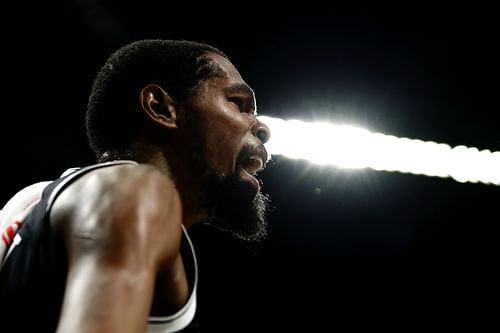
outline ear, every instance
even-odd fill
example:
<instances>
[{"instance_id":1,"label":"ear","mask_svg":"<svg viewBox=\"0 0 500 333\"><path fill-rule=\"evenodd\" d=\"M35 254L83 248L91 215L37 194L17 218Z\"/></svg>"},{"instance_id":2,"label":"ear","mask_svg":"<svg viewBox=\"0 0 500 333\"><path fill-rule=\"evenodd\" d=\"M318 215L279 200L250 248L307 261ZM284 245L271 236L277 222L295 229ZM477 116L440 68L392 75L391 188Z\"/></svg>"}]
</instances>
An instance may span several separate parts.
<instances>
[{"instance_id":1,"label":"ear","mask_svg":"<svg viewBox=\"0 0 500 333\"><path fill-rule=\"evenodd\" d=\"M149 84L142 89L140 95L140 104L142 110L149 120L158 125L166 128L173 129L177 128L176 106L172 98L157 84Z\"/></svg>"}]
</instances>

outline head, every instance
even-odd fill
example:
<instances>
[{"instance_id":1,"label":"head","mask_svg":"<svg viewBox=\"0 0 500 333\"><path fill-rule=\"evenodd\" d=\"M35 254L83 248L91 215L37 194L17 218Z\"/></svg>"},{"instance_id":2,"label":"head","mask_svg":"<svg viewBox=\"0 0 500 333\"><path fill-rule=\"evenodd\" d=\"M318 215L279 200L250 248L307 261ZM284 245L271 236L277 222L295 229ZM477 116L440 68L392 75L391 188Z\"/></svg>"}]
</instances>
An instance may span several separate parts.
<instances>
[{"instance_id":1,"label":"head","mask_svg":"<svg viewBox=\"0 0 500 333\"><path fill-rule=\"evenodd\" d=\"M111 55L95 79L88 105L86 120L87 132L91 147L100 161L108 159L134 159L140 162L152 162L144 158L144 150L146 146L160 154L168 166L168 172L176 184L184 204L191 210L184 213L203 216L206 222L231 231L241 239L258 239L265 235L265 212L268 198L260 192L260 183L254 175L264 167L267 157L263 144L269 139L269 129L256 118L256 108L255 95L223 52L209 45L187 41L143 40L126 45Z\"/></svg>"}]
</instances>

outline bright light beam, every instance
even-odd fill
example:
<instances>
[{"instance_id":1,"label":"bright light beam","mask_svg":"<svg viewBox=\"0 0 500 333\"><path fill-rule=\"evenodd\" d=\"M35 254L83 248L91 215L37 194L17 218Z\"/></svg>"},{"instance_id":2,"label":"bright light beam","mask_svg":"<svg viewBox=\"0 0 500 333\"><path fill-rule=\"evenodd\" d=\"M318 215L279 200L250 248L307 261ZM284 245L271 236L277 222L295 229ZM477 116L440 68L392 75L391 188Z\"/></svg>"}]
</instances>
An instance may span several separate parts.
<instances>
[{"instance_id":1,"label":"bright light beam","mask_svg":"<svg viewBox=\"0 0 500 333\"><path fill-rule=\"evenodd\" d=\"M392 171L438 177L450 177L459 182L467 182L500 185L500 151L480 150L476 148L461 145L453 148L446 144L392 136L379 133L372 133L367 130L350 126L338 125L322 122L309 123L298 120L286 120L264 116L259 116L260 120L267 124L271 130L271 140L265 145L271 155L281 155L295 159L305 159L317 164L328 165L333 165L344 168L369 168L380 171Z\"/></svg>"}]
</instances>

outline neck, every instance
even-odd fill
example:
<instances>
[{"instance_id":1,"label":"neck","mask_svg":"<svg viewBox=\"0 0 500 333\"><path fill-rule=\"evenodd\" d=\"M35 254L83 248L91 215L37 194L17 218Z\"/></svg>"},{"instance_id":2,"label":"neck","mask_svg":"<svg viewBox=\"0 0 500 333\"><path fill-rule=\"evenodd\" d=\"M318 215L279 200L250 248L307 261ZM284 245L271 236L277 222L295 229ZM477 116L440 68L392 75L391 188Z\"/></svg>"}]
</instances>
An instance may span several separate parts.
<instances>
[{"instance_id":1,"label":"neck","mask_svg":"<svg viewBox=\"0 0 500 333\"><path fill-rule=\"evenodd\" d=\"M178 152L180 151L167 148L163 151L159 149L155 146L143 143L138 143L133 146L133 151L138 153L133 153L131 158L139 163L149 164L156 167L170 180L174 183L176 188L179 193L181 199L183 210L183 224L187 228L203 220L207 217L207 213L204 207L205 198L203 197L200 185L199 177L193 175L194 172L188 167L189 163L185 163L186 159ZM168 158L168 156L174 156L175 158Z\"/></svg>"}]
</instances>

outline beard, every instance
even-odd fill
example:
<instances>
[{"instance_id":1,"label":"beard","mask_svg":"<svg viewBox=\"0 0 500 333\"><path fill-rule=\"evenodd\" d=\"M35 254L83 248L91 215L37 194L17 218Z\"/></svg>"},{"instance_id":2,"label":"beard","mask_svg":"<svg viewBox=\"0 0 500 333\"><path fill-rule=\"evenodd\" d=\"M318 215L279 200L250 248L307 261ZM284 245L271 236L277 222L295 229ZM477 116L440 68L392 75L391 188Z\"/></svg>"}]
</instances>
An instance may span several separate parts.
<instances>
[{"instance_id":1,"label":"beard","mask_svg":"<svg viewBox=\"0 0 500 333\"><path fill-rule=\"evenodd\" d=\"M270 198L259 190L255 193L254 189L249 187L239 179L239 169L235 174L228 176L223 176L212 173L206 174L204 182L207 190L206 202L208 210L210 214L205 223L215 227L225 232L229 232L231 235L240 240L254 242L264 240L267 236L267 227L266 216L270 201Z\"/></svg>"}]
</instances>

